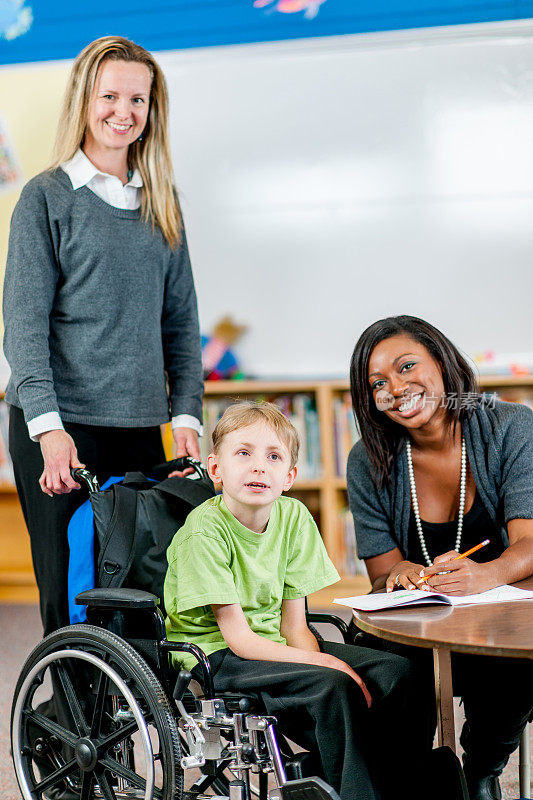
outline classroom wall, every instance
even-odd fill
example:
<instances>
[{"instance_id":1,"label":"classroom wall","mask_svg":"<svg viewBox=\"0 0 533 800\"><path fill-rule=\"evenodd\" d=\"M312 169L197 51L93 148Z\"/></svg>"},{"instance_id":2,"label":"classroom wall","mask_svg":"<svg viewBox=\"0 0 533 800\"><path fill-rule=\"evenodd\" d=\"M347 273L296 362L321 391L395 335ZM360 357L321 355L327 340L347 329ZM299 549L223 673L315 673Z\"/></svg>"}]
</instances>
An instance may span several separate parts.
<instances>
[{"instance_id":1,"label":"classroom wall","mask_svg":"<svg viewBox=\"0 0 533 800\"><path fill-rule=\"evenodd\" d=\"M70 65L65 62L49 62L37 65L19 65L11 67L0 67L0 288L3 283L3 279L8 242L10 219L23 184L31 177L46 168L50 159L61 101ZM0 350L0 390L4 389L8 376L8 368ZM4 181L5 174L2 170L6 151L15 176ZM3 332L2 314L0 309L0 339Z\"/></svg>"},{"instance_id":2,"label":"classroom wall","mask_svg":"<svg viewBox=\"0 0 533 800\"><path fill-rule=\"evenodd\" d=\"M74 4L69 0L2 0L0 7L0 64L41 61L73 58L87 43L100 36L119 33L138 42L148 49L158 51L381 31L523 19L533 16L533 0L432 0L300 0L173 0L153 0L148 4L143 0L93 0L89 3Z\"/></svg>"},{"instance_id":3,"label":"classroom wall","mask_svg":"<svg viewBox=\"0 0 533 800\"><path fill-rule=\"evenodd\" d=\"M63 93L70 65L65 62L50 62L42 64L20 65L9 67L0 67L0 288L3 283L11 216L22 187L29 178L46 168L49 162ZM10 374L2 351L0 349L0 391L4 389ZM6 180L3 169L7 160L15 175ZM0 308L0 340L3 334L2 312Z\"/></svg>"},{"instance_id":4,"label":"classroom wall","mask_svg":"<svg viewBox=\"0 0 533 800\"><path fill-rule=\"evenodd\" d=\"M199 49L158 54L170 87L173 155L197 282L202 326L206 332L227 312L249 329L237 348L245 371L265 376L345 375L354 340L368 323L390 313L418 313L441 327L468 353L489 349L522 351L533 349L530 303L532 294L533 214L533 28L528 21ZM12 136L25 180L46 166L69 62L0 68L0 114ZM18 189L0 194L0 264L5 260L8 220Z\"/></svg>"},{"instance_id":5,"label":"classroom wall","mask_svg":"<svg viewBox=\"0 0 533 800\"><path fill-rule=\"evenodd\" d=\"M388 314L411 313L430 319L472 355L481 350L518 351L533 350L531 315L533 235L533 28L524 24L389 33L161 55L171 90L174 159L195 266L204 328L209 330L221 313L229 312L250 330L239 347L245 370L265 375L345 375L356 337L372 321Z\"/></svg>"},{"instance_id":6,"label":"classroom wall","mask_svg":"<svg viewBox=\"0 0 533 800\"><path fill-rule=\"evenodd\" d=\"M19 169L19 179L0 186L0 274L3 274L11 214L23 182L44 169L49 161L62 97L70 65L63 62L0 68L0 130L8 133L8 146L11 154L16 155L16 165Z\"/></svg>"}]
</instances>

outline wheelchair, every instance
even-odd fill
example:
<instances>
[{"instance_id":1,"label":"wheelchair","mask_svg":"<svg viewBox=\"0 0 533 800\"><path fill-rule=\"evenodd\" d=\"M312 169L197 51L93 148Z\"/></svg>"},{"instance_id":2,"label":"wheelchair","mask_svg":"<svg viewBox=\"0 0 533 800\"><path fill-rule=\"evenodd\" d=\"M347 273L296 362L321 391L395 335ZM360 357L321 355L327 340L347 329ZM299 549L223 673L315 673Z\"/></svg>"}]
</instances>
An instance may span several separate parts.
<instances>
[{"instance_id":1,"label":"wheelchair","mask_svg":"<svg viewBox=\"0 0 533 800\"><path fill-rule=\"evenodd\" d=\"M75 602L87 606L87 623L70 625L52 633L36 646L24 664L15 689L11 718L11 746L16 777L24 800L77 797L81 800L216 800L339 800L337 793L318 776L305 777L312 754L294 752L289 742L276 729L276 718L265 715L258 695L215 692L210 664L202 650L193 644L168 641L157 596L135 588L96 588L78 594ZM168 661L171 651L192 653L198 663L196 680L184 669L177 674ZM349 642L348 626L334 615L308 613L308 623L332 623ZM62 696L62 714L46 713L45 700L53 689ZM94 491L97 481L85 471L76 475Z\"/></svg>"}]
</instances>

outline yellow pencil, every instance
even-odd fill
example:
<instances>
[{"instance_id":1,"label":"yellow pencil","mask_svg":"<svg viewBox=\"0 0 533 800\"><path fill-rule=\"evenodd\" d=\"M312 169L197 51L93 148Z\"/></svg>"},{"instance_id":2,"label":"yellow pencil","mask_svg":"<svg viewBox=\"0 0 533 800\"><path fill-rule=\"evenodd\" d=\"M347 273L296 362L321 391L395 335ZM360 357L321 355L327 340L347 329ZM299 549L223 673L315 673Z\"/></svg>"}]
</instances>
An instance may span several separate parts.
<instances>
[{"instance_id":1,"label":"yellow pencil","mask_svg":"<svg viewBox=\"0 0 533 800\"><path fill-rule=\"evenodd\" d=\"M465 552L452 559L453 561L461 559L467 557L488 544L491 540L487 539L477 545L471 548ZM421 583L434 576L426 576L416 583Z\"/></svg>"}]
</instances>

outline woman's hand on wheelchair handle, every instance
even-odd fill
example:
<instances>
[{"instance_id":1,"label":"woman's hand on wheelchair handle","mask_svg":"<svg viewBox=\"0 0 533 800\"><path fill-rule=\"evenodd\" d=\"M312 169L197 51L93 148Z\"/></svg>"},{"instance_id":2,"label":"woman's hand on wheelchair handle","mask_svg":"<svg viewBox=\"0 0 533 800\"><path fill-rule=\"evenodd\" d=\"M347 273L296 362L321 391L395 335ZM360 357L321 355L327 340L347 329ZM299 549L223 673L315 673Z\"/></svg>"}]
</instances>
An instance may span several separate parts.
<instances>
[{"instance_id":1,"label":"woman's hand on wheelchair handle","mask_svg":"<svg viewBox=\"0 0 533 800\"><path fill-rule=\"evenodd\" d=\"M51 497L55 494L68 494L74 489L80 489L80 484L75 481L70 472L71 468L85 468L84 464L79 461L75 444L71 436L61 428L43 433L38 437L44 461L44 469L39 479L39 484L43 492Z\"/></svg>"},{"instance_id":2,"label":"woman's hand on wheelchair handle","mask_svg":"<svg viewBox=\"0 0 533 800\"><path fill-rule=\"evenodd\" d=\"M189 456L200 461L199 437L197 432L194 429L185 427L177 427L172 430L172 432L176 447L175 457L178 458L185 456ZM190 467L182 471L174 471L167 477L183 477L194 472L193 468Z\"/></svg>"}]
</instances>

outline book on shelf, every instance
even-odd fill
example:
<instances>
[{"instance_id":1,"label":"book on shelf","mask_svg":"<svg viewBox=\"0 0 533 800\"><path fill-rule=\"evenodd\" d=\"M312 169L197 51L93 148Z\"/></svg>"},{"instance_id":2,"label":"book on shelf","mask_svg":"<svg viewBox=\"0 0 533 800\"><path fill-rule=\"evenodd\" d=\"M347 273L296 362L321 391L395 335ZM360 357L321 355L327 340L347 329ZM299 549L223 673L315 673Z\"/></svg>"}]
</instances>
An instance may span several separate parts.
<instances>
[{"instance_id":1,"label":"book on shelf","mask_svg":"<svg viewBox=\"0 0 533 800\"><path fill-rule=\"evenodd\" d=\"M341 574L348 576L367 576L366 566L363 560L358 558L356 552L356 545L354 524L353 517L348 506L340 510L338 516L338 538L341 548L341 563L337 565Z\"/></svg>"},{"instance_id":2,"label":"book on shelf","mask_svg":"<svg viewBox=\"0 0 533 800\"><path fill-rule=\"evenodd\" d=\"M335 396L333 400L334 432L335 460L336 470L337 476L344 476L346 471L346 464L350 450L360 437L356 424L352 408L351 396L349 392L345 392L341 395Z\"/></svg>"},{"instance_id":3,"label":"book on shelf","mask_svg":"<svg viewBox=\"0 0 533 800\"><path fill-rule=\"evenodd\" d=\"M310 479L316 479L320 477L321 470L320 461L320 444L318 415L312 398L305 394L297 394L285 399L292 400L292 408L290 403L284 412L292 422L298 432L300 441L300 449L298 462L299 474L301 478Z\"/></svg>"},{"instance_id":4,"label":"book on shelf","mask_svg":"<svg viewBox=\"0 0 533 800\"><path fill-rule=\"evenodd\" d=\"M0 400L0 485L14 486L14 477L12 461L9 453L8 440L8 434L9 426L8 419L9 415L7 403L3 400Z\"/></svg>"},{"instance_id":5,"label":"book on shelf","mask_svg":"<svg viewBox=\"0 0 533 800\"><path fill-rule=\"evenodd\" d=\"M481 379L485 376L506 376L508 375L515 376L519 381L522 376L533 375L533 351L525 352L497 353L493 351L487 351L477 354L475 359L480 373Z\"/></svg>"},{"instance_id":6,"label":"book on shelf","mask_svg":"<svg viewBox=\"0 0 533 800\"><path fill-rule=\"evenodd\" d=\"M254 396L259 400L268 400L278 407L287 418L292 422L298 433L300 441L300 449L298 463L298 477L302 480L311 480L319 478L321 473L321 463L319 421L313 397L304 393L298 393L276 396ZM207 397L204 400L204 435L201 440L201 457L204 464L212 448L212 434L217 423L226 409L235 402L231 398Z\"/></svg>"}]
</instances>

